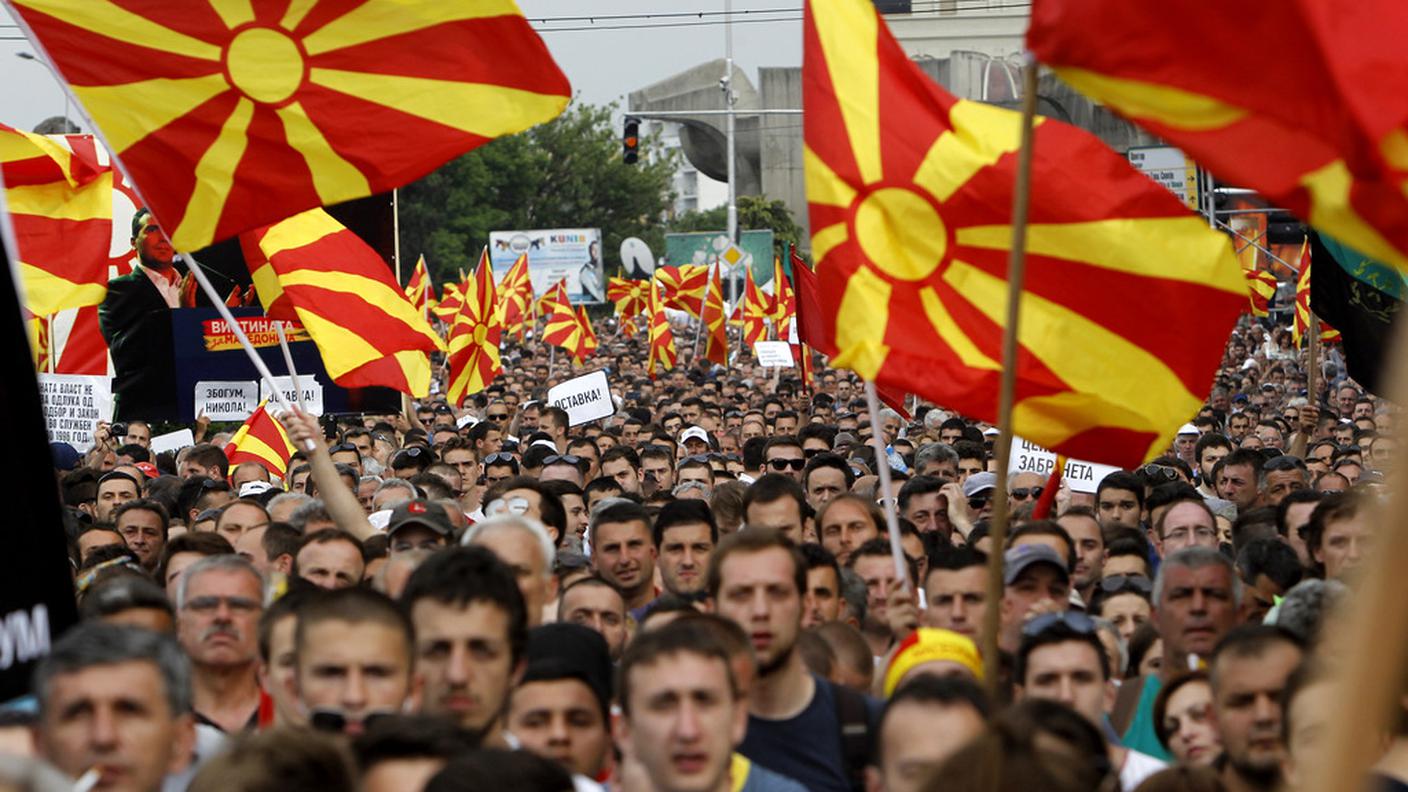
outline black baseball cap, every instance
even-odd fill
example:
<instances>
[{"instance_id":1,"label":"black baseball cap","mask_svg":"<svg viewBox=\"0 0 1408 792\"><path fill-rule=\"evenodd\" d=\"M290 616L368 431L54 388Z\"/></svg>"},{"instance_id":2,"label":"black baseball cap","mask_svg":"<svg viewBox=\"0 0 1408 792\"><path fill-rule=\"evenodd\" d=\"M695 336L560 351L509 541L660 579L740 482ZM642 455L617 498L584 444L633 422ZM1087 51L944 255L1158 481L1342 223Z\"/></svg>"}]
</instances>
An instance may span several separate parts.
<instances>
[{"instance_id":1,"label":"black baseball cap","mask_svg":"<svg viewBox=\"0 0 1408 792\"><path fill-rule=\"evenodd\" d=\"M444 507L435 502L422 499L414 499L397 505L393 510L387 525L388 537L403 527L415 525L424 527L447 539L453 535L453 526Z\"/></svg>"}]
</instances>

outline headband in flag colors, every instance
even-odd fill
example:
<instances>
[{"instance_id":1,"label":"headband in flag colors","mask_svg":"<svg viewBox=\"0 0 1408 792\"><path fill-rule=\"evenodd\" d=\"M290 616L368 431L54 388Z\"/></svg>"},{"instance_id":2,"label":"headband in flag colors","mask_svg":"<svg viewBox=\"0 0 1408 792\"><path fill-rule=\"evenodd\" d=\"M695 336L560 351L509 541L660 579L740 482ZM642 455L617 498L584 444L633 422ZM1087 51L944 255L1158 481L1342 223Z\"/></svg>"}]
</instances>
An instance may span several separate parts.
<instances>
[{"instance_id":1,"label":"headband in flag colors","mask_svg":"<svg viewBox=\"0 0 1408 792\"><path fill-rule=\"evenodd\" d=\"M74 92L178 249L188 252L312 208L386 191L413 181L454 157L491 140L557 117L570 101L570 85L513 0L360 0L5 0Z\"/></svg>"},{"instance_id":2,"label":"headband in flag colors","mask_svg":"<svg viewBox=\"0 0 1408 792\"><path fill-rule=\"evenodd\" d=\"M836 354L832 362L894 391L912 392L978 420L997 419L1013 195L1021 133L1021 115L989 105L955 98L930 80L904 53L870 2L863 0L811 0L804 19L804 157L812 241L823 323ZM1035 129L1026 277L1021 298L1014 432L1056 452L1131 468L1162 451L1208 393L1228 335L1244 303L1246 289L1228 241L1093 136L1068 125L1041 119Z\"/></svg>"},{"instance_id":3,"label":"headband in flag colors","mask_svg":"<svg viewBox=\"0 0 1408 792\"><path fill-rule=\"evenodd\" d=\"M313 209L274 225L241 234L240 243L267 316L300 323L308 331L318 348L330 378L343 387L386 386L420 398L428 394L430 375L428 353L445 347L423 316L406 298L385 261L363 241L321 209Z\"/></svg>"}]
</instances>

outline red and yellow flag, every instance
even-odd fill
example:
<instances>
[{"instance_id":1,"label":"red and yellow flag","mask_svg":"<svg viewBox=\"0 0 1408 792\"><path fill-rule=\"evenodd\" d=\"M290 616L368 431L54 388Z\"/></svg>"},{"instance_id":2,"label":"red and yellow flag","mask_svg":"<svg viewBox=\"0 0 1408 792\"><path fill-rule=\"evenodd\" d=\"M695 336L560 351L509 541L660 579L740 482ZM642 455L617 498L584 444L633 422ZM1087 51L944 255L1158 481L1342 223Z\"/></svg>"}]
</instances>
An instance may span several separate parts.
<instances>
[{"instance_id":1,"label":"red and yellow flag","mask_svg":"<svg viewBox=\"0 0 1408 792\"><path fill-rule=\"evenodd\" d=\"M471 279L460 309L450 330L447 361L449 378L447 396L451 404L458 407L467 396L484 390L502 371L500 346L503 330L491 265L485 254Z\"/></svg>"},{"instance_id":2,"label":"red and yellow flag","mask_svg":"<svg viewBox=\"0 0 1408 792\"><path fill-rule=\"evenodd\" d=\"M780 256L775 256L774 265L773 292L771 299L771 305L770 316L777 331L779 340L789 340L788 336L790 324L795 316L796 308L795 298L791 284L784 270Z\"/></svg>"},{"instance_id":3,"label":"red and yellow flag","mask_svg":"<svg viewBox=\"0 0 1408 792\"><path fill-rule=\"evenodd\" d=\"M1210 3L1198 0L1152 3L1117 0L1040 0L1034 3L1026 43L1041 61L1051 66L1064 81L1182 149L1227 182L1254 189L1272 202L1368 255L1408 270L1408 48L1408 17L1400 0L1299 0L1287 3ZM1266 46L1247 46L1250 41L1263 42L1279 54L1268 61Z\"/></svg>"},{"instance_id":4,"label":"red and yellow flag","mask_svg":"<svg viewBox=\"0 0 1408 792\"><path fill-rule=\"evenodd\" d=\"M430 312L446 323L452 323L464 305L465 293L469 288L465 283L448 282L442 288L441 299L430 308Z\"/></svg>"},{"instance_id":5,"label":"red and yellow flag","mask_svg":"<svg viewBox=\"0 0 1408 792\"><path fill-rule=\"evenodd\" d=\"M814 258L826 331L837 351L832 362L892 390L913 392L978 420L997 418L1012 199L1022 124L1018 113L953 97L927 78L900 48L871 4L862 0L810 1L804 25L804 157ZM1080 458L1132 467L1166 448L1177 428L1202 404L1246 294L1229 242L1089 133L1043 118L1035 129L1027 272L1021 301L1014 432L1035 443Z\"/></svg>"},{"instance_id":6,"label":"red and yellow flag","mask_svg":"<svg viewBox=\"0 0 1408 792\"><path fill-rule=\"evenodd\" d=\"M543 333L543 342L564 348L572 357L580 357L583 340L583 329L576 312L571 304L566 288L565 277L545 293L538 303L539 314L545 318L546 323Z\"/></svg>"},{"instance_id":7,"label":"red and yellow flag","mask_svg":"<svg viewBox=\"0 0 1408 792\"><path fill-rule=\"evenodd\" d=\"M282 425L267 412L267 401L261 403L227 443L223 449L231 467L247 462L259 463L275 477L282 478L286 476L288 460L296 450Z\"/></svg>"},{"instance_id":8,"label":"red and yellow flag","mask_svg":"<svg viewBox=\"0 0 1408 792\"><path fill-rule=\"evenodd\" d=\"M709 267L705 265L688 264L676 266L666 266L657 268L652 279L661 285L661 291L664 307L673 308L687 312L691 316L698 319L701 315L703 301L707 285Z\"/></svg>"},{"instance_id":9,"label":"red and yellow flag","mask_svg":"<svg viewBox=\"0 0 1408 792\"><path fill-rule=\"evenodd\" d=\"M423 176L441 164L496 137L517 132L557 116L570 101L570 86L536 33L511 0L464 3L439 0L239 0L233 2L10 0L10 4L93 119L179 250L190 251L310 209L390 190Z\"/></svg>"},{"instance_id":10,"label":"red and yellow flag","mask_svg":"<svg viewBox=\"0 0 1408 792\"><path fill-rule=\"evenodd\" d=\"M649 344L647 368L648 375L654 380L661 371L671 369L676 365L677 353L673 335L665 310L665 300L663 296L661 283L657 280L652 280L649 307Z\"/></svg>"},{"instance_id":11,"label":"red and yellow flag","mask_svg":"<svg viewBox=\"0 0 1408 792\"><path fill-rule=\"evenodd\" d=\"M597 350L599 345L596 333L584 306L579 304L575 310L581 333L581 340L578 353L574 354L574 358L580 363Z\"/></svg>"},{"instance_id":12,"label":"red and yellow flag","mask_svg":"<svg viewBox=\"0 0 1408 792\"><path fill-rule=\"evenodd\" d=\"M528 269L528 259L526 252L518 257L505 274L498 287L501 313L506 334L517 335L522 339L528 326L534 320L534 293Z\"/></svg>"},{"instance_id":13,"label":"red and yellow flag","mask_svg":"<svg viewBox=\"0 0 1408 792\"><path fill-rule=\"evenodd\" d=\"M435 305L436 301L433 283L430 277L424 256L420 255L405 290L408 300L418 309L423 311Z\"/></svg>"},{"instance_id":14,"label":"red and yellow flag","mask_svg":"<svg viewBox=\"0 0 1408 792\"><path fill-rule=\"evenodd\" d=\"M431 373L428 352L446 347L417 309L408 301L383 258L323 210L313 209L276 224L242 234L240 242L262 304L271 318L295 321L307 329L318 348L331 379L344 387L386 386L420 398L428 393Z\"/></svg>"},{"instance_id":15,"label":"red and yellow flag","mask_svg":"<svg viewBox=\"0 0 1408 792\"><path fill-rule=\"evenodd\" d=\"M713 268L702 309L701 320L705 327L706 339L705 358L721 366L727 365L728 351L725 312L721 279L719 268Z\"/></svg>"},{"instance_id":16,"label":"red and yellow flag","mask_svg":"<svg viewBox=\"0 0 1408 792\"><path fill-rule=\"evenodd\" d=\"M1279 282L1275 275L1265 270L1253 269L1242 269L1245 277L1250 311L1254 317L1265 317L1269 315L1270 304L1278 287Z\"/></svg>"},{"instance_id":17,"label":"red and yellow flag","mask_svg":"<svg viewBox=\"0 0 1408 792\"><path fill-rule=\"evenodd\" d=\"M1303 244L1299 258L1300 271L1297 279L1297 283L1292 331L1294 344L1299 347L1308 335L1312 314L1311 301L1311 255L1308 240ZM1319 323L1320 342L1335 342L1340 340L1340 333L1322 320Z\"/></svg>"},{"instance_id":18,"label":"red and yellow flag","mask_svg":"<svg viewBox=\"0 0 1408 792\"><path fill-rule=\"evenodd\" d=\"M16 235L14 256L24 288L24 307L36 316L47 316L69 308L100 304L106 296L112 238L113 172L110 166L99 163L96 147L90 143L84 148L71 150L52 138L0 125L0 175L5 187L4 197Z\"/></svg>"},{"instance_id":19,"label":"red and yellow flag","mask_svg":"<svg viewBox=\"0 0 1408 792\"><path fill-rule=\"evenodd\" d=\"M613 277L608 280L607 297L615 305L617 315L623 319L633 318L646 311L649 299L649 282L644 280L632 280L623 278Z\"/></svg>"},{"instance_id":20,"label":"red and yellow flag","mask_svg":"<svg viewBox=\"0 0 1408 792\"><path fill-rule=\"evenodd\" d=\"M752 350L755 342L767 340L767 329L766 320L770 311L767 297L758 286L752 275L752 267L748 265L745 269L745 282L744 297L742 301L742 338L745 349Z\"/></svg>"}]
</instances>

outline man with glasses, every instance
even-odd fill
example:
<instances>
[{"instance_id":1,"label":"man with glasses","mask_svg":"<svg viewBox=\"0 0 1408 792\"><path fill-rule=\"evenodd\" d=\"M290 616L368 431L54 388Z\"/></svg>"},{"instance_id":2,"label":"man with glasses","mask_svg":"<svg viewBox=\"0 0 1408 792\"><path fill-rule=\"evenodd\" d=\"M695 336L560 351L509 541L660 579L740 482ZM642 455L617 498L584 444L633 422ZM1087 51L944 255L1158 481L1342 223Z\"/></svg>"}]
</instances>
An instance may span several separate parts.
<instances>
[{"instance_id":1,"label":"man with glasses","mask_svg":"<svg viewBox=\"0 0 1408 792\"><path fill-rule=\"evenodd\" d=\"M1016 655L1014 673L1019 700L1044 699L1057 701L1074 709L1098 729L1105 730L1105 714L1114 701L1116 692L1108 657L1098 636L1095 623L1086 615L1075 611L1036 616L1023 627L1021 643ZM1121 789L1135 789L1146 778L1166 766L1157 759L1110 741L1108 748L1110 763L1119 773Z\"/></svg>"},{"instance_id":2,"label":"man with glasses","mask_svg":"<svg viewBox=\"0 0 1408 792\"><path fill-rule=\"evenodd\" d=\"M259 659L257 642L259 618L262 612L263 579L248 561L235 555L215 555L197 562L185 570L178 585L176 600L178 640L193 662L193 703L197 721L231 734L255 728L260 698L258 679Z\"/></svg>"},{"instance_id":3,"label":"man with glasses","mask_svg":"<svg viewBox=\"0 0 1408 792\"><path fill-rule=\"evenodd\" d=\"M1162 558L1187 547L1196 546L1217 549L1218 535L1215 517L1203 498L1182 497L1169 504L1159 516L1154 527L1155 548Z\"/></svg>"},{"instance_id":4,"label":"man with glasses","mask_svg":"<svg viewBox=\"0 0 1408 792\"><path fill-rule=\"evenodd\" d=\"M1047 477L1039 473L1027 471L1010 474L1008 478L1009 513L1025 503L1035 503L1041 496Z\"/></svg>"},{"instance_id":5,"label":"man with glasses","mask_svg":"<svg viewBox=\"0 0 1408 792\"><path fill-rule=\"evenodd\" d=\"M1274 508L1289 494L1297 490L1306 489L1310 486L1309 473L1305 462L1295 456L1281 455L1268 460L1263 466L1258 477L1258 489L1262 505Z\"/></svg>"},{"instance_id":6,"label":"man with glasses","mask_svg":"<svg viewBox=\"0 0 1408 792\"><path fill-rule=\"evenodd\" d=\"M975 520L986 520L991 518L993 509L992 500L996 487L996 474L984 471L967 476L962 485L963 496L967 498L969 510Z\"/></svg>"},{"instance_id":7,"label":"man with glasses","mask_svg":"<svg viewBox=\"0 0 1408 792\"><path fill-rule=\"evenodd\" d=\"M773 436L764 447L763 456L765 472L784 475L800 484L802 480L802 472L806 465L805 453L800 443L792 436Z\"/></svg>"}]
</instances>

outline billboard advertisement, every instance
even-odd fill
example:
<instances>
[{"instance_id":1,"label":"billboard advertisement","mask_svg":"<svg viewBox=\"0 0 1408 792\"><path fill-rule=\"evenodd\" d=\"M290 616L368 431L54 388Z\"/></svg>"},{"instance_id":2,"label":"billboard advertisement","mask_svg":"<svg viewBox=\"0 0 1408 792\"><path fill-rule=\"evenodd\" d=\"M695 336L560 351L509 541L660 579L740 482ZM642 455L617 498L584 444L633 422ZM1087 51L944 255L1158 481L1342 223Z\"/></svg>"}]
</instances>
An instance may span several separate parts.
<instances>
[{"instance_id":1,"label":"billboard advertisement","mask_svg":"<svg viewBox=\"0 0 1408 792\"><path fill-rule=\"evenodd\" d=\"M544 229L525 231L497 231L490 234L489 253L496 281L500 281L520 255L527 253L530 279L536 296L540 296L562 279L566 278L566 288L572 304L594 304L604 302L606 281L601 248L601 229Z\"/></svg>"}]
</instances>

